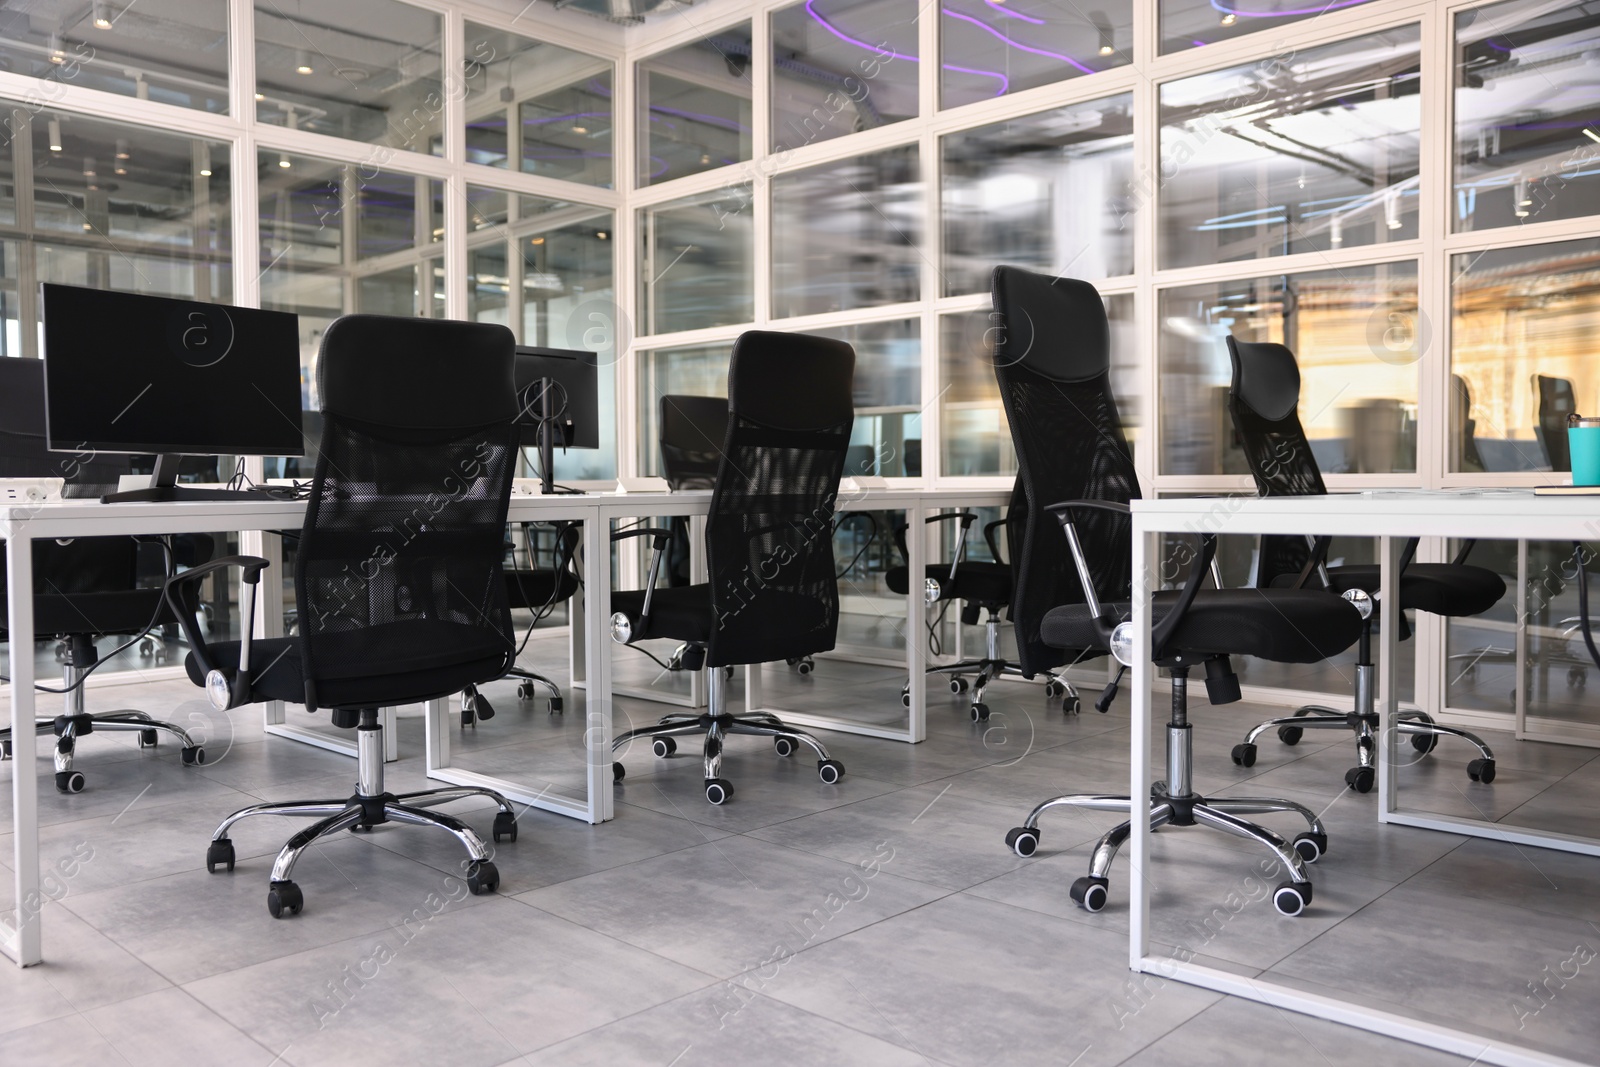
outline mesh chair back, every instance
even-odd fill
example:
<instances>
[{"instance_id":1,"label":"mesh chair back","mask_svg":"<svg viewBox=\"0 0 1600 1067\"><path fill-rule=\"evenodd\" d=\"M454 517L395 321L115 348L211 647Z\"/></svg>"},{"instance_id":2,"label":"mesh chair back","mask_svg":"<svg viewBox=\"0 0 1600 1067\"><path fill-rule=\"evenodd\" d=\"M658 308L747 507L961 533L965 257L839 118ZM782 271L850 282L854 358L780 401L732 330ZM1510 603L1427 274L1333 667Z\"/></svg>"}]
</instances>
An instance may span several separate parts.
<instances>
[{"instance_id":1,"label":"mesh chair back","mask_svg":"<svg viewBox=\"0 0 1600 1067\"><path fill-rule=\"evenodd\" d=\"M1015 586L1011 606L1022 670L1028 677L1066 662L1070 652L1045 645L1040 639L1040 623L1050 609L1087 600L1057 518L1042 509L1057 502L1087 499L1126 503L1140 496L1130 451L1110 386L1109 328L1100 294L1086 282L1037 274L1014 267L998 267L993 276L993 306L999 322L992 359L1018 459L1018 479L1013 492L1008 530ZM1126 518L1107 512L1089 511L1073 516L1101 600L1127 599L1131 590L1131 529Z\"/></svg>"},{"instance_id":2,"label":"mesh chair back","mask_svg":"<svg viewBox=\"0 0 1600 1067\"><path fill-rule=\"evenodd\" d=\"M498 325L354 315L335 320L323 337L318 369L324 431L297 556L296 590L307 707L316 707L319 684L344 694L343 707L368 706L353 697L363 677L415 678L414 701L447 695L466 683L500 677L512 662L514 647L501 562L509 494L517 453L516 402L513 378L513 335Z\"/></svg>"},{"instance_id":3,"label":"mesh chair back","mask_svg":"<svg viewBox=\"0 0 1600 1067\"><path fill-rule=\"evenodd\" d=\"M663 475L672 490L709 489L714 485L721 456L720 450L726 435L729 406L727 399L718 397L675 395L663 395L660 401L660 444Z\"/></svg>"},{"instance_id":4,"label":"mesh chair back","mask_svg":"<svg viewBox=\"0 0 1600 1067\"><path fill-rule=\"evenodd\" d=\"M1326 488L1297 413L1301 381L1295 355L1281 344L1240 342L1230 335L1226 340L1233 371L1228 407L1260 496L1325 495ZM1286 584L1297 578L1309 559L1310 547L1303 536L1262 536L1256 584L1261 587Z\"/></svg>"},{"instance_id":5,"label":"mesh chair back","mask_svg":"<svg viewBox=\"0 0 1600 1067\"><path fill-rule=\"evenodd\" d=\"M1538 402L1536 434L1553 472L1570 471L1571 467L1567 431L1567 417L1577 411L1573 383L1568 379L1535 374L1532 379Z\"/></svg>"},{"instance_id":6,"label":"mesh chair back","mask_svg":"<svg viewBox=\"0 0 1600 1067\"><path fill-rule=\"evenodd\" d=\"M836 498L853 421L854 350L846 343L814 336L751 331L737 339L730 364L728 417L706 530L713 619L707 666L773 661L832 650L835 643L839 610L832 526Z\"/></svg>"}]
</instances>

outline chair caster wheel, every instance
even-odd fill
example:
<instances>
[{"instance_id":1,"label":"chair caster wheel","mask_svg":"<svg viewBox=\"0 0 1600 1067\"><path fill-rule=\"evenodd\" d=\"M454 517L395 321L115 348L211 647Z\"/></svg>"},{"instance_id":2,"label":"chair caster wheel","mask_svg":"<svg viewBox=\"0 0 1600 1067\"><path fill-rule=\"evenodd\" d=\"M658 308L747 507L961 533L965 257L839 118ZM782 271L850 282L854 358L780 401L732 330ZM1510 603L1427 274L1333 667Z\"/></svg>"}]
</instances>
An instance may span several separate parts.
<instances>
[{"instance_id":1,"label":"chair caster wheel","mask_svg":"<svg viewBox=\"0 0 1600 1067\"><path fill-rule=\"evenodd\" d=\"M530 701L534 699L536 694L535 689L532 683L524 681L519 683L517 691L517 699L520 701Z\"/></svg>"},{"instance_id":2,"label":"chair caster wheel","mask_svg":"<svg viewBox=\"0 0 1600 1067\"><path fill-rule=\"evenodd\" d=\"M1040 836L1038 828L1018 827L1008 831L1006 835L1006 844L1020 857L1026 858L1034 855L1037 850Z\"/></svg>"},{"instance_id":3,"label":"chair caster wheel","mask_svg":"<svg viewBox=\"0 0 1600 1067\"><path fill-rule=\"evenodd\" d=\"M1104 909L1108 900L1108 879L1102 877L1086 876L1074 881L1069 891L1071 898L1088 912L1097 913Z\"/></svg>"},{"instance_id":4,"label":"chair caster wheel","mask_svg":"<svg viewBox=\"0 0 1600 1067\"><path fill-rule=\"evenodd\" d=\"M708 802L714 805L722 805L732 796L734 791L731 782L718 778L706 780L704 784L705 795Z\"/></svg>"},{"instance_id":5,"label":"chair caster wheel","mask_svg":"<svg viewBox=\"0 0 1600 1067\"><path fill-rule=\"evenodd\" d=\"M1300 741L1303 735L1303 728L1296 726L1283 726L1278 728L1278 736L1281 742L1287 745L1294 746Z\"/></svg>"},{"instance_id":6,"label":"chair caster wheel","mask_svg":"<svg viewBox=\"0 0 1600 1067\"><path fill-rule=\"evenodd\" d=\"M558 696L554 696L548 699L548 714L561 714L564 710L563 698Z\"/></svg>"},{"instance_id":7,"label":"chair caster wheel","mask_svg":"<svg viewBox=\"0 0 1600 1067\"><path fill-rule=\"evenodd\" d=\"M303 907L303 896L297 884L291 881L271 882L268 898L268 909L273 918L280 918L287 914L291 916L299 914Z\"/></svg>"},{"instance_id":8,"label":"chair caster wheel","mask_svg":"<svg viewBox=\"0 0 1600 1067\"><path fill-rule=\"evenodd\" d=\"M655 738L652 743L652 751L657 758L667 758L676 752L677 746L674 738L667 736Z\"/></svg>"},{"instance_id":9,"label":"chair caster wheel","mask_svg":"<svg viewBox=\"0 0 1600 1067\"><path fill-rule=\"evenodd\" d=\"M139 748L155 747L158 745L159 735L158 731L154 729L144 729L139 731L138 740Z\"/></svg>"},{"instance_id":10,"label":"chair caster wheel","mask_svg":"<svg viewBox=\"0 0 1600 1067\"><path fill-rule=\"evenodd\" d=\"M810 655L802 658L796 663L796 670L802 676L809 676L814 671L814 660Z\"/></svg>"},{"instance_id":11,"label":"chair caster wheel","mask_svg":"<svg viewBox=\"0 0 1600 1067\"><path fill-rule=\"evenodd\" d=\"M1358 767L1349 769L1344 777L1348 786L1357 792L1365 794L1371 791L1374 786L1376 778L1375 770L1371 767Z\"/></svg>"},{"instance_id":12,"label":"chair caster wheel","mask_svg":"<svg viewBox=\"0 0 1600 1067\"><path fill-rule=\"evenodd\" d=\"M977 702L972 704L969 710L971 721L976 722L988 721L990 717L990 710L986 704L982 702Z\"/></svg>"},{"instance_id":13,"label":"chair caster wheel","mask_svg":"<svg viewBox=\"0 0 1600 1067\"><path fill-rule=\"evenodd\" d=\"M219 866L225 866L227 871L232 872L235 866L235 850L230 838L212 840L208 847L206 857L206 866L209 873L215 873Z\"/></svg>"},{"instance_id":14,"label":"chair caster wheel","mask_svg":"<svg viewBox=\"0 0 1600 1067\"><path fill-rule=\"evenodd\" d=\"M1062 709L1063 713L1072 714L1077 714L1081 712L1081 703L1080 699L1076 694L1063 699L1062 704Z\"/></svg>"},{"instance_id":15,"label":"chair caster wheel","mask_svg":"<svg viewBox=\"0 0 1600 1067\"><path fill-rule=\"evenodd\" d=\"M949 690L954 695L959 695L966 692L969 688L969 684L965 679L958 676L952 676L949 683Z\"/></svg>"},{"instance_id":16,"label":"chair caster wheel","mask_svg":"<svg viewBox=\"0 0 1600 1067\"><path fill-rule=\"evenodd\" d=\"M796 750L795 742L790 738L781 736L774 738L774 748L777 755L781 757L790 757Z\"/></svg>"},{"instance_id":17,"label":"chair caster wheel","mask_svg":"<svg viewBox=\"0 0 1600 1067\"><path fill-rule=\"evenodd\" d=\"M1496 768L1494 759L1480 759L1473 759L1467 766L1469 776L1472 780L1487 784L1492 783L1496 775Z\"/></svg>"},{"instance_id":18,"label":"chair caster wheel","mask_svg":"<svg viewBox=\"0 0 1600 1067\"><path fill-rule=\"evenodd\" d=\"M85 779L83 773L76 771L65 771L55 773L55 780L58 791L70 794L81 793L85 787Z\"/></svg>"},{"instance_id":19,"label":"chair caster wheel","mask_svg":"<svg viewBox=\"0 0 1600 1067\"><path fill-rule=\"evenodd\" d=\"M8 738L0 742L0 760L9 760L12 756L12 743Z\"/></svg>"},{"instance_id":20,"label":"chair caster wheel","mask_svg":"<svg viewBox=\"0 0 1600 1067\"><path fill-rule=\"evenodd\" d=\"M1315 863L1326 853L1328 846L1327 835L1318 833L1303 832L1293 840L1292 845L1305 863Z\"/></svg>"},{"instance_id":21,"label":"chair caster wheel","mask_svg":"<svg viewBox=\"0 0 1600 1067\"><path fill-rule=\"evenodd\" d=\"M1567 673L1567 684L1569 688L1574 688L1581 689L1586 687L1587 673L1585 669L1581 667L1570 667Z\"/></svg>"},{"instance_id":22,"label":"chair caster wheel","mask_svg":"<svg viewBox=\"0 0 1600 1067\"><path fill-rule=\"evenodd\" d=\"M357 833L370 833L374 827L370 824L357 822L349 827L349 832L354 834Z\"/></svg>"},{"instance_id":23,"label":"chair caster wheel","mask_svg":"<svg viewBox=\"0 0 1600 1067\"><path fill-rule=\"evenodd\" d=\"M185 746L181 751L182 763L187 766L194 766L203 765L205 761L205 752L203 746Z\"/></svg>"},{"instance_id":24,"label":"chair caster wheel","mask_svg":"<svg viewBox=\"0 0 1600 1067\"><path fill-rule=\"evenodd\" d=\"M825 759L818 762L818 772L820 780L825 784L835 784L845 775L845 769L842 763L833 759Z\"/></svg>"},{"instance_id":25,"label":"chair caster wheel","mask_svg":"<svg viewBox=\"0 0 1600 1067\"><path fill-rule=\"evenodd\" d=\"M730 682L733 678L735 673L735 669L733 665L727 665L722 668L725 680Z\"/></svg>"},{"instance_id":26,"label":"chair caster wheel","mask_svg":"<svg viewBox=\"0 0 1600 1067\"><path fill-rule=\"evenodd\" d=\"M910 708L911 706L911 696L909 691L909 687L903 687L901 691L901 702L903 707Z\"/></svg>"},{"instance_id":27,"label":"chair caster wheel","mask_svg":"<svg viewBox=\"0 0 1600 1067\"><path fill-rule=\"evenodd\" d=\"M1279 885L1273 895L1274 906L1280 914L1290 917L1300 916L1311 902L1313 894L1311 883L1286 882Z\"/></svg>"},{"instance_id":28,"label":"chair caster wheel","mask_svg":"<svg viewBox=\"0 0 1600 1067\"><path fill-rule=\"evenodd\" d=\"M1045 696L1052 699L1060 697L1065 694L1065 688L1060 682L1052 678L1045 685Z\"/></svg>"},{"instance_id":29,"label":"chair caster wheel","mask_svg":"<svg viewBox=\"0 0 1600 1067\"><path fill-rule=\"evenodd\" d=\"M518 837L518 825L516 816L513 812L501 811L496 814L493 825L492 836L494 842L498 843L504 840L514 843Z\"/></svg>"},{"instance_id":30,"label":"chair caster wheel","mask_svg":"<svg viewBox=\"0 0 1600 1067\"><path fill-rule=\"evenodd\" d=\"M625 777L626 772L623 764L614 761L612 765L613 781L622 781Z\"/></svg>"},{"instance_id":31,"label":"chair caster wheel","mask_svg":"<svg viewBox=\"0 0 1600 1067\"><path fill-rule=\"evenodd\" d=\"M1231 755L1233 763L1238 766L1251 767L1255 764L1257 756L1257 746L1252 743L1241 743L1233 747Z\"/></svg>"},{"instance_id":32,"label":"chair caster wheel","mask_svg":"<svg viewBox=\"0 0 1600 1067\"><path fill-rule=\"evenodd\" d=\"M481 895L493 892L498 888L500 880L497 868L490 860L478 860L469 864L466 873L466 881L471 892L475 895Z\"/></svg>"},{"instance_id":33,"label":"chair caster wheel","mask_svg":"<svg viewBox=\"0 0 1600 1067\"><path fill-rule=\"evenodd\" d=\"M1430 753L1437 747L1439 735L1432 733L1411 735L1410 742L1413 748L1419 755L1426 755Z\"/></svg>"}]
</instances>

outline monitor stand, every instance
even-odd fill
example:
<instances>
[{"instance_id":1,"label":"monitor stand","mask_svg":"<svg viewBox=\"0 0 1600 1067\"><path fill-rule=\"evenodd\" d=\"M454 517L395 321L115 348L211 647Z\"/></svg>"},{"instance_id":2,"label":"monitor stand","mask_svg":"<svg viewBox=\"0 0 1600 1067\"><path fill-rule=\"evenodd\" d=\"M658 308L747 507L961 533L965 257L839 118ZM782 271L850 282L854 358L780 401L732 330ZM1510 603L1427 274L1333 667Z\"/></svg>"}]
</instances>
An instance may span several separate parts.
<instances>
[{"instance_id":1,"label":"monitor stand","mask_svg":"<svg viewBox=\"0 0 1600 1067\"><path fill-rule=\"evenodd\" d=\"M159 454L157 458L151 484L148 488L116 492L101 497L101 503L146 502L168 502L271 499L266 493L259 489L236 490L196 487L175 484L181 456L173 454Z\"/></svg>"}]
</instances>

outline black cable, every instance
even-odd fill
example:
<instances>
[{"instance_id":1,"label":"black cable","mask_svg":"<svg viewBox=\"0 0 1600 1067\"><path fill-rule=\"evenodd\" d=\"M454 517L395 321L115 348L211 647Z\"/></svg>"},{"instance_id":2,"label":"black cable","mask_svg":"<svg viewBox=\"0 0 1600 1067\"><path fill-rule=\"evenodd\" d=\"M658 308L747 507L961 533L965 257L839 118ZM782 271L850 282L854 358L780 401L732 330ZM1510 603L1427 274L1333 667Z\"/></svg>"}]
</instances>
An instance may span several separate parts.
<instances>
[{"instance_id":1,"label":"black cable","mask_svg":"<svg viewBox=\"0 0 1600 1067\"><path fill-rule=\"evenodd\" d=\"M942 639L940 635L947 611L953 601L947 600L942 602L938 615L932 622L927 622L929 633L928 645L930 655L937 657L942 655Z\"/></svg>"},{"instance_id":2,"label":"black cable","mask_svg":"<svg viewBox=\"0 0 1600 1067\"><path fill-rule=\"evenodd\" d=\"M1574 562L1577 569L1580 622L1581 630L1587 650L1597 666L1600 666L1600 652L1597 648L1593 635L1588 607L1588 590L1587 573L1583 565L1583 547L1581 542L1575 542Z\"/></svg>"},{"instance_id":3,"label":"black cable","mask_svg":"<svg viewBox=\"0 0 1600 1067\"><path fill-rule=\"evenodd\" d=\"M871 526L871 532L866 542L842 571L836 574L836 580L844 579L855 567L865 553L875 544L880 532L879 525L874 515L869 512L855 512L844 515L834 525L834 533L843 527L844 523L855 518L865 518Z\"/></svg>"}]
</instances>

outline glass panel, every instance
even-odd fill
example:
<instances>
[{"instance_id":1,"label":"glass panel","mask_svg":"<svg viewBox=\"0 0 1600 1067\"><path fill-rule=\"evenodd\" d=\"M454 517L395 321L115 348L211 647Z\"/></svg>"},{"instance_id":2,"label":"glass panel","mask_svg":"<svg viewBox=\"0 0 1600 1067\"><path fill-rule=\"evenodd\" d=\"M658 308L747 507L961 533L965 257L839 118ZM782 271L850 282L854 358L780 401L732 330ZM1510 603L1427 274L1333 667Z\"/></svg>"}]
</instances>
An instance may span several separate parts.
<instances>
[{"instance_id":1,"label":"glass panel","mask_svg":"<svg viewBox=\"0 0 1600 1067\"><path fill-rule=\"evenodd\" d=\"M1455 255L1452 265L1452 344L1451 469L1457 471L1570 470L1566 446L1566 415L1574 410L1586 415L1600 412L1600 374L1594 366L1594 338L1600 325L1600 238Z\"/></svg>"},{"instance_id":2,"label":"glass panel","mask_svg":"<svg viewBox=\"0 0 1600 1067\"><path fill-rule=\"evenodd\" d=\"M639 408L639 469L644 475L658 476L662 474L659 443L660 428L659 419L661 397L666 395L727 396L727 373L733 342L727 341L707 344L673 347L638 352Z\"/></svg>"},{"instance_id":3,"label":"glass panel","mask_svg":"<svg viewBox=\"0 0 1600 1067\"><path fill-rule=\"evenodd\" d=\"M641 246L639 260L640 334L663 333L750 322L753 318L753 228L750 185L742 184L640 210L638 215Z\"/></svg>"},{"instance_id":4,"label":"glass panel","mask_svg":"<svg viewBox=\"0 0 1600 1067\"><path fill-rule=\"evenodd\" d=\"M468 161L496 167L518 167L525 172L607 188L612 187L612 61L470 22L466 23L466 144Z\"/></svg>"},{"instance_id":5,"label":"glass panel","mask_svg":"<svg viewBox=\"0 0 1600 1067\"><path fill-rule=\"evenodd\" d=\"M1132 95L1126 94L1039 113L942 138L943 279L945 296L988 290L993 265L1002 262L1051 273L1095 279L1133 272L1133 204L1127 194L1132 171Z\"/></svg>"},{"instance_id":6,"label":"glass panel","mask_svg":"<svg viewBox=\"0 0 1600 1067\"><path fill-rule=\"evenodd\" d=\"M39 93L29 109L36 112L41 103L58 98L64 84L216 113L228 112L228 66L227 3L223 0L34 0L3 5L0 11L0 70L37 80Z\"/></svg>"},{"instance_id":7,"label":"glass panel","mask_svg":"<svg viewBox=\"0 0 1600 1067\"><path fill-rule=\"evenodd\" d=\"M751 159L752 150L751 26L746 22L637 63L641 143L638 185L648 185Z\"/></svg>"},{"instance_id":8,"label":"glass panel","mask_svg":"<svg viewBox=\"0 0 1600 1067\"><path fill-rule=\"evenodd\" d=\"M917 300L919 296L923 218L922 192L917 145L907 145L871 155L825 164L772 179L773 230L773 316L778 318Z\"/></svg>"},{"instance_id":9,"label":"glass panel","mask_svg":"<svg viewBox=\"0 0 1600 1067\"><path fill-rule=\"evenodd\" d=\"M974 5L971 11L945 7L942 14L942 107L950 108L1128 64L1132 61L1132 0L1109 0L1088 13L1066 0L1024 0L1020 3Z\"/></svg>"},{"instance_id":10,"label":"glass panel","mask_svg":"<svg viewBox=\"0 0 1600 1067\"><path fill-rule=\"evenodd\" d=\"M615 303L613 276L613 214L608 210L469 186L468 319L504 324L526 345L594 351L599 355L599 450L576 449L557 453L555 473L561 480L615 478L615 363L619 313ZM521 301L511 298L520 289Z\"/></svg>"},{"instance_id":11,"label":"glass panel","mask_svg":"<svg viewBox=\"0 0 1600 1067\"><path fill-rule=\"evenodd\" d=\"M268 476L310 477L320 421L314 362L323 332L336 317L356 310L405 315L442 314L442 262L431 257L434 230L442 225L438 183L364 164L352 165L264 150L258 156L261 292L261 307L299 315L304 419L308 437L308 454L304 459L268 460ZM432 277L425 300L418 288L418 269Z\"/></svg>"},{"instance_id":12,"label":"glass panel","mask_svg":"<svg viewBox=\"0 0 1600 1067\"><path fill-rule=\"evenodd\" d=\"M918 114L918 5L915 0L809 0L772 13L773 149L783 151L898 122Z\"/></svg>"},{"instance_id":13,"label":"glass panel","mask_svg":"<svg viewBox=\"0 0 1600 1067\"><path fill-rule=\"evenodd\" d=\"M1368 0L1159 0L1160 49L1163 54L1204 45L1256 32L1274 29L1327 12L1360 5Z\"/></svg>"},{"instance_id":14,"label":"glass panel","mask_svg":"<svg viewBox=\"0 0 1600 1067\"><path fill-rule=\"evenodd\" d=\"M1463 231L1587 216L1600 211L1600 147L1586 134L1600 108L1600 85L1586 70L1600 46L1600 24L1596 24L1592 4L1553 5L1532 0L1512 0L1455 14L1455 230Z\"/></svg>"},{"instance_id":15,"label":"glass panel","mask_svg":"<svg viewBox=\"0 0 1600 1067\"><path fill-rule=\"evenodd\" d=\"M807 331L848 342L855 350L854 400L855 416L844 472L846 476L916 477L922 474L922 433L920 417L921 353L920 320L910 319Z\"/></svg>"},{"instance_id":16,"label":"glass panel","mask_svg":"<svg viewBox=\"0 0 1600 1067\"><path fill-rule=\"evenodd\" d=\"M1161 87L1160 266L1179 267L1414 239L1417 235L1417 184L1420 117L1419 30L1412 25L1168 83Z\"/></svg>"},{"instance_id":17,"label":"glass panel","mask_svg":"<svg viewBox=\"0 0 1600 1067\"><path fill-rule=\"evenodd\" d=\"M1416 264L1405 262L1166 289L1158 297L1161 458L1162 474L1246 474L1249 468L1236 440L1225 402L1232 375L1224 338L1282 343L1294 351L1301 373L1299 416L1323 474L1413 472L1416 468L1418 361L1428 338L1419 338Z\"/></svg>"},{"instance_id":18,"label":"glass panel","mask_svg":"<svg viewBox=\"0 0 1600 1067\"><path fill-rule=\"evenodd\" d=\"M943 476L1012 475L1017 471L1015 453L994 374L992 348L998 318L988 309L946 315L941 318L941 460ZM1111 358L1111 385L1129 441L1137 455L1142 417L1142 394L1133 319L1133 295L1114 294L1104 298L1110 330Z\"/></svg>"},{"instance_id":19,"label":"glass panel","mask_svg":"<svg viewBox=\"0 0 1600 1067\"><path fill-rule=\"evenodd\" d=\"M362 5L326 4L316 6L314 18L288 13L278 3L258 3L255 9L256 103L257 121L427 154L442 155L441 24L438 14L392 0L367 0Z\"/></svg>"}]
</instances>

